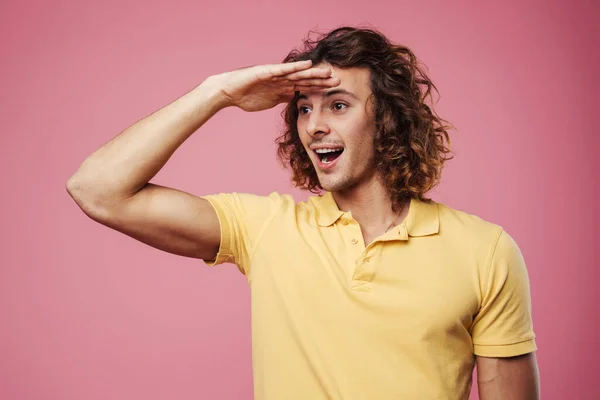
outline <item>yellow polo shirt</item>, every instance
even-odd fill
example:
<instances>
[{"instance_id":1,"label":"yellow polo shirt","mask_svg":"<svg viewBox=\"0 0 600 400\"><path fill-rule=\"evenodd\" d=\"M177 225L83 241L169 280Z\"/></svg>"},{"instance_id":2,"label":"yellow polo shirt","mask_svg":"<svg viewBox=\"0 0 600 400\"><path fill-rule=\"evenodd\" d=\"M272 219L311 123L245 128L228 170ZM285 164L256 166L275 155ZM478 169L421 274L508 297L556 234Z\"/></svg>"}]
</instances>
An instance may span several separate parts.
<instances>
[{"instance_id":1,"label":"yellow polo shirt","mask_svg":"<svg viewBox=\"0 0 600 400\"><path fill-rule=\"evenodd\" d=\"M411 201L408 214L403 222L366 246L359 226L350 213L340 211L330 193L311 197L305 202L296 202L291 196L274 193L268 196L235 193L206 196L217 212L221 227L221 245L216 260L206 261L210 265L233 263L245 274L251 287L252 344L255 400L285 400L468 399L476 355L495 357L515 356L536 350L532 325L528 274L520 251L513 239L499 226L436 202Z\"/></svg>"}]
</instances>

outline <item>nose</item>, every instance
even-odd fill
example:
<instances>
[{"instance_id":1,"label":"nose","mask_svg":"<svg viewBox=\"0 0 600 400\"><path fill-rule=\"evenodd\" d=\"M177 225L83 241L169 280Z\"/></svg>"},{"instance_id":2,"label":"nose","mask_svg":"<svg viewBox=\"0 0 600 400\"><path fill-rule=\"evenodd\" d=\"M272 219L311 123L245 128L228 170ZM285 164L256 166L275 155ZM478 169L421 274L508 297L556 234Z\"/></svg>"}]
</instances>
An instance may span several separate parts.
<instances>
[{"instance_id":1,"label":"nose","mask_svg":"<svg viewBox=\"0 0 600 400\"><path fill-rule=\"evenodd\" d=\"M329 133L329 128L327 122L320 112L315 110L310 113L306 127L307 132L310 136L325 135Z\"/></svg>"}]
</instances>

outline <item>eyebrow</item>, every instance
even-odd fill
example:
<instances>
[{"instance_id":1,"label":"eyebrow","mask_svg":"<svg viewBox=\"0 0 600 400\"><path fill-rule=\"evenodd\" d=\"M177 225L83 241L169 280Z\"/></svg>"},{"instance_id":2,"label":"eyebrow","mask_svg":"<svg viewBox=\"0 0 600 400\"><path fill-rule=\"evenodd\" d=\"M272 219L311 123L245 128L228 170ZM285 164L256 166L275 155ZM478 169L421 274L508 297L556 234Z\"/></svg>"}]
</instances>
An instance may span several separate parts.
<instances>
[{"instance_id":1,"label":"eyebrow","mask_svg":"<svg viewBox=\"0 0 600 400\"><path fill-rule=\"evenodd\" d=\"M338 94L347 95L357 100L359 100L357 96L353 93L347 90L343 89L334 89L326 92L322 92L321 97L325 98L333 96ZM297 97L297 100L304 99L308 99L308 95L302 94Z\"/></svg>"}]
</instances>

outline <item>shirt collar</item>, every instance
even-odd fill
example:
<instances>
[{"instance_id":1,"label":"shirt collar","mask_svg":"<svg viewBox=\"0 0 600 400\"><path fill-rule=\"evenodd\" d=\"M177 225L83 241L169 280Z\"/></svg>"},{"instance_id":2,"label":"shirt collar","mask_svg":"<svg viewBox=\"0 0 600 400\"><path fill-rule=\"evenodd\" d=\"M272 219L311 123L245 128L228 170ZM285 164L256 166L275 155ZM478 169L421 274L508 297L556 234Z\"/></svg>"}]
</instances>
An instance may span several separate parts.
<instances>
[{"instance_id":1,"label":"shirt collar","mask_svg":"<svg viewBox=\"0 0 600 400\"><path fill-rule=\"evenodd\" d=\"M344 212L339 209L335 201L331 192L325 192L322 196L318 196L313 198L315 200L314 204L318 212L317 218L320 226L329 226L335 223L344 213Z\"/></svg>"},{"instance_id":2,"label":"shirt collar","mask_svg":"<svg viewBox=\"0 0 600 400\"><path fill-rule=\"evenodd\" d=\"M408 214L401 226L405 226L409 236L417 237L430 235L439 233L439 219L438 204L434 201L423 201L412 198L410 204ZM318 224L321 226L329 226L335 223L344 213L338 207L331 192L326 192L321 196L316 196L315 203L318 213Z\"/></svg>"}]
</instances>

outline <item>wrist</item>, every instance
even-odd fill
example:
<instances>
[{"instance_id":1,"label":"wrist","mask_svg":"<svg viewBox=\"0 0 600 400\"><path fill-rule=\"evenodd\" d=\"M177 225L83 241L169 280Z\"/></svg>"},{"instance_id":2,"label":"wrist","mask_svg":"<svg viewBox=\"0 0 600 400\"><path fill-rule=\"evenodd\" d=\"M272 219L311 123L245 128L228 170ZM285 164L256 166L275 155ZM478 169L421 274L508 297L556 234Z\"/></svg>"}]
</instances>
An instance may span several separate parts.
<instances>
[{"instance_id":1,"label":"wrist","mask_svg":"<svg viewBox=\"0 0 600 400\"><path fill-rule=\"evenodd\" d=\"M222 109L233 106L229 98L225 94L223 90L224 74L219 74L210 76L203 81L196 89L201 92L210 104L212 109L216 112Z\"/></svg>"}]
</instances>

